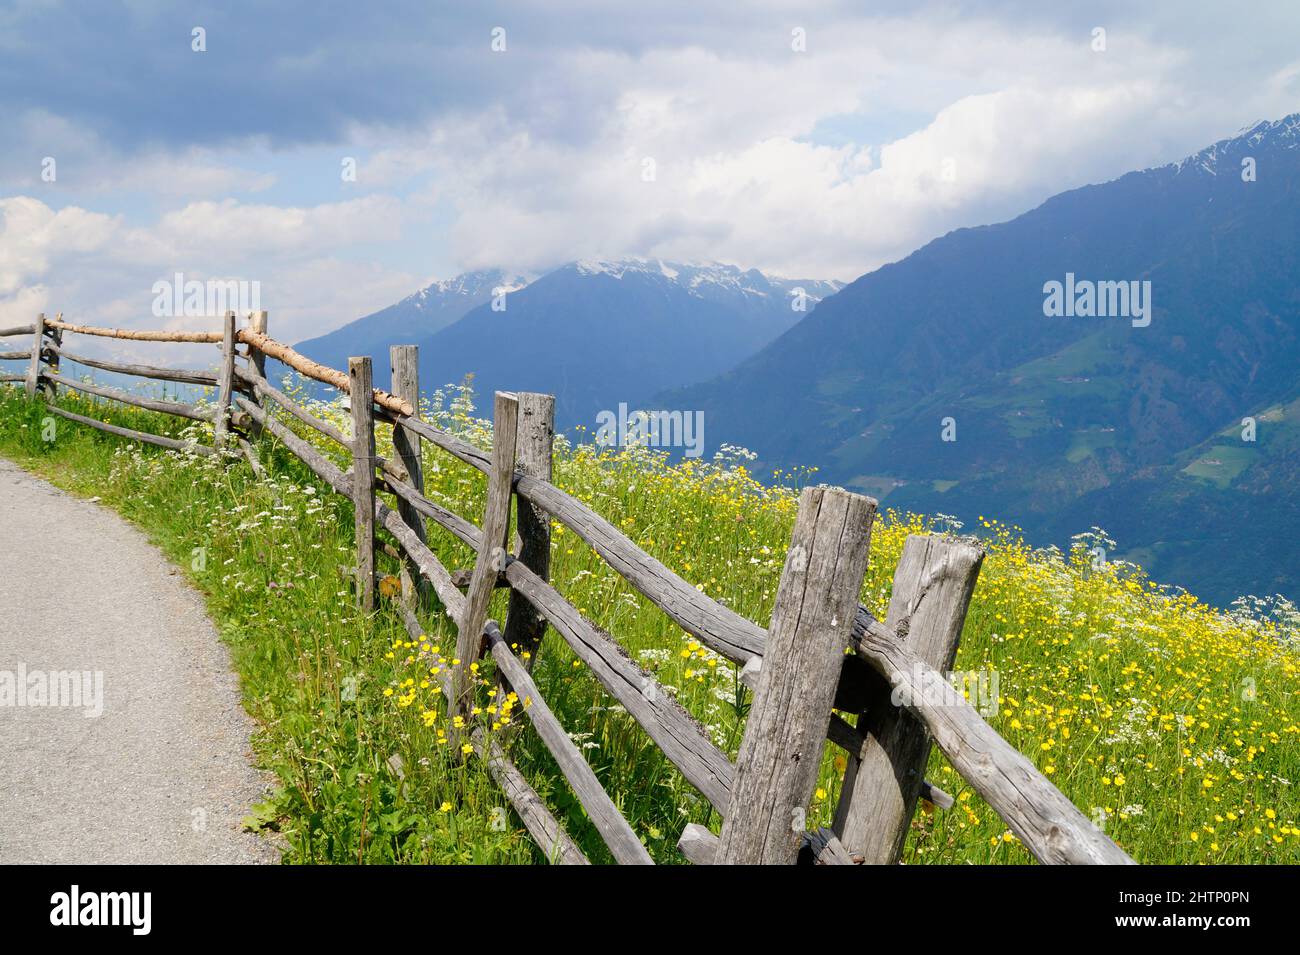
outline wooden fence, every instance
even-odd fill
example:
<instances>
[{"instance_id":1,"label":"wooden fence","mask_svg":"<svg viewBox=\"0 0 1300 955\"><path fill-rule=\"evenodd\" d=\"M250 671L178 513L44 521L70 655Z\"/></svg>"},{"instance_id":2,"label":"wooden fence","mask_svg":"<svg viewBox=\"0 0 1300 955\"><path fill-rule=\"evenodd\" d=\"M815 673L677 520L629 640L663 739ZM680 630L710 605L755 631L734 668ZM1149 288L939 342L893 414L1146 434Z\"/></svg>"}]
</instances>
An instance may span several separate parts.
<instances>
[{"instance_id":1,"label":"wooden fence","mask_svg":"<svg viewBox=\"0 0 1300 955\"><path fill-rule=\"evenodd\" d=\"M896 863L919 797L946 807L952 800L922 778L933 742L1040 862L1129 865L1133 861L988 724L948 679L984 552L972 541L925 535L909 536L897 567L886 621L876 620L859 602L876 502L838 488L804 489L770 624L764 628L700 592L551 480L554 399L546 394L495 394L494 439L490 454L420 419L416 347L394 346L390 392L374 388L371 357L351 358L346 372L320 366L268 336L265 311L242 326L227 312L220 331L183 333L86 327L40 316L29 326L0 329L0 341L17 336L29 345L0 355L27 367L0 377L53 400L58 386L213 425L213 447L113 426L49 404L56 415L136 441L206 454L243 455L260 475L254 437L276 440L355 507L357 594L364 610L375 608L375 544L405 561L406 596L394 601L413 639L423 634L412 593L432 591L457 627L457 658L443 685L451 716L467 716L471 702L470 663L488 653L502 682L530 703L524 711L618 863L649 864L650 856L538 690L530 671L548 624L723 819L720 834L689 824L677 845L688 860L697 863ZM665 687L631 661L614 639L580 612L549 580L551 522L564 524L682 629L738 666L754 697L734 764ZM588 861L494 737L476 729L464 731L548 860L582 865ZM213 343L222 348L219 370L161 368L92 358L66 349L65 335L150 341ZM485 511L478 526L424 496L420 448L424 440L483 473L487 483ZM294 402L266 378L266 356L350 395L351 436ZM59 372L61 359L112 372L215 388L213 410L74 379ZM806 823L826 740L845 751L845 777L833 824L810 832ZM472 573L452 573L427 546L430 524L468 544L477 554ZM289 426L292 420L351 452L352 466L345 472ZM501 585L511 590L504 629L488 616L491 595ZM375 422L393 425L394 460L376 454ZM515 547L508 538L513 498L517 505ZM381 527L396 545L376 538Z\"/></svg>"}]
</instances>

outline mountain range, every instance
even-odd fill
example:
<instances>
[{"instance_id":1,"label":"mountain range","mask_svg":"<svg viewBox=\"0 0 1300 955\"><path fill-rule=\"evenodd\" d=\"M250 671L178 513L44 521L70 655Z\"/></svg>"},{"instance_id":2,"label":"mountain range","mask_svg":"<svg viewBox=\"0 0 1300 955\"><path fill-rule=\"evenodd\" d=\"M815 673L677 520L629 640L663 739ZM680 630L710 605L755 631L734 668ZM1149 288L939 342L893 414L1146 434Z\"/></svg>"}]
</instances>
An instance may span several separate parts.
<instances>
[{"instance_id":1,"label":"mountain range","mask_svg":"<svg viewBox=\"0 0 1300 955\"><path fill-rule=\"evenodd\" d=\"M421 345L421 378L426 391L472 374L480 408L493 390L538 390L557 395L557 425L588 424L619 405L703 412L708 451L725 441L757 451L757 468L817 465L820 478L871 493L887 508L952 515L972 526L986 515L1019 525L1032 543L1068 546L1072 535L1099 525L1120 543L1112 558L1134 559L1154 575L1223 605L1242 593L1300 595L1300 184L1300 115L1258 124L1177 162L1063 193L1009 222L956 230L850 283L782 279L729 265L690 265L646 259L583 260L531 277L490 269L432 285L394 305L297 348L337 368L352 354L383 356L389 343Z\"/></svg>"},{"instance_id":2,"label":"mountain range","mask_svg":"<svg viewBox=\"0 0 1300 955\"><path fill-rule=\"evenodd\" d=\"M394 304L351 322L322 336L304 341L295 346L300 352L329 367L345 369L350 356L370 355L378 362L385 361L390 344L413 344L415 338L425 338L463 317L468 311L491 300L494 290L510 291L523 287L531 280L531 276L509 273L500 269L486 269L461 274L451 279L435 282Z\"/></svg>"},{"instance_id":3,"label":"mountain range","mask_svg":"<svg viewBox=\"0 0 1300 955\"><path fill-rule=\"evenodd\" d=\"M384 365L389 344L410 343L420 346L420 377L424 391L459 382L472 373L480 408L490 408L490 396L495 390L540 391L555 394L557 426L593 425L599 412L642 407L660 391L710 378L729 369L788 329L842 283L816 280L787 280L723 264L691 265L644 259L574 261L531 280L499 271L469 273L428 287L390 307L296 346L302 354L333 367L345 367L348 355L370 354Z\"/></svg>"},{"instance_id":4,"label":"mountain range","mask_svg":"<svg viewBox=\"0 0 1300 955\"><path fill-rule=\"evenodd\" d=\"M956 230L850 284L761 351L717 379L664 395L668 406L703 410L710 440L746 444L768 465L818 464L822 478L870 492L886 507L955 515L969 523L987 515L1020 524L1034 543L1068 545L1070 535L1098 524L1120 543L1119 556L1135 558L1155 575L1222 604L1245 592L1299 597L1300 466L1300 115L1259 124L1178 162L1060 194L1008 223ZM1148 314L1099 315L1098 302L1121 309L1120 293L1149 291ZM1062 314L1056 288L1091 288L1095 300Z\"/></svg>"}]
</instances>

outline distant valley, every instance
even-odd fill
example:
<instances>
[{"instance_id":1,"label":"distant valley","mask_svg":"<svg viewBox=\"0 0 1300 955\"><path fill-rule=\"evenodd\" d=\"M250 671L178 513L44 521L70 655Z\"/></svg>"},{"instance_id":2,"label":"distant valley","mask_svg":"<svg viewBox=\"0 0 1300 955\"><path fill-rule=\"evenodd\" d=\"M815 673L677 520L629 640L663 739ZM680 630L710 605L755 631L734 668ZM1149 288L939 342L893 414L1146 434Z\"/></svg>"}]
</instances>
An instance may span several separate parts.
<instances>
[{"instance_id":1,"label":"distant valley","mask_svg":"<svg viewBox=\"0 0 1300 955\"><path fill-rule=\"evenodd\" d=\"M982 515L1020 524L1035 543L1068 546L1070 535L1099 524L1119 542L1118 557L1133 556L1154 574L1223 604L1242 593L1300 595L1300 270L1300 115L1253 127L1184 160L1062 194L1008 223L955 231L851 284L762 351L718 379L663 396L670 405L703 409L712 439L746 444L768 465L819 464L822 478L874 493L886 507L954 514L972 526ZM1150 283L1150 315L1103 317L1095 306L1062 315L1052 309L1047 285L1068 275L1087 282Z\"/></svg>"}]
</instances>

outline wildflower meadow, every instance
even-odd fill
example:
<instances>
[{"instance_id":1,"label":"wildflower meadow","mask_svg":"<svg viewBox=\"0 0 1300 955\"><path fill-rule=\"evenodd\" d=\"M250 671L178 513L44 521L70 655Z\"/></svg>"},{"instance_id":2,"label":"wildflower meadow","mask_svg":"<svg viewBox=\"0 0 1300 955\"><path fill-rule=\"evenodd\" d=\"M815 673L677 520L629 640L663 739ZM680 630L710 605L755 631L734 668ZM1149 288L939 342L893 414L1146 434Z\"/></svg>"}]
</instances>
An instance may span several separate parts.
<instances>
[{"instance_id":1,"label":"wildflower meadow","mask_svg":"<svg viewBox=\"0 0 1300 955\"><path fill-rule=\"evenodd\" d=\"M266 436L256 444L267 475L258 479L247 464L147 448L64 421L51 432L42 406L7 388L0 392L0 451L73 492L97 496L143 528L205 594L242 680L245 705L258 722L257 758L275 782L244 822L280 844L287 862L543 862L537 850L459 729L448 724L441 683L454 658L455 628L436 606L424 608L424 636L413 640L386 602L373 616L359 613L342 567L353 552L351 507ZM987 554L963 632L956 670L980 675L981 709L988 721L1137 861L1145 863L1300 863L1300 615L1281 598L1247 598L1219 610L1176 588L1154 583L1135 565L1095 557L1115 548L1099 527L1078 535L1069 550L1034 547L994 514L967 528L948 518L886 512L877 518L862 601L883 618L902 545L908 534L961 533L979 536ZM764 626L770 616L802 485L818 481L815 470L756 474L746 450L726 447L713 461L676 460L642 447L606 448L579 429L557 438L554 480L699 589ZM539 688L658 863L681 862L675 841L688 821L719 827L720 819L556 637L549 634L532 665ZM553 527L551 575L556 587L678 697L724 751L735 757L751 696L734 666L678 629L568 530ZM927 776L957 799L948 811L922 803L904 852L904 863L1025 863L1033 860L995 814L935 752ZM489 661L473 665L477 695L470 721L499 740L594 862L609 859L604 846L527 724L528 700L498 689ZM476 522L484 509L485 483L480 473L425 445L426 496ZM436 391L420 410L429 421L483 447L491 446L491 423L476 417L468 385ZM173 419L64 394L57 401L70 409L159 434L185 434ZM828 744L810 825L830 822L844 758ZM449 568L472 567L474 553L435 527L429 544ZM346 431L350 421L341 404L315 401L299 386L294 396ZM382 591L393 592L399 564L384 555ZM341 463L345 454L296 424L298 432ZM499 591L490 613L501 620L507 597Z\"/></svg>"}]
</instances>

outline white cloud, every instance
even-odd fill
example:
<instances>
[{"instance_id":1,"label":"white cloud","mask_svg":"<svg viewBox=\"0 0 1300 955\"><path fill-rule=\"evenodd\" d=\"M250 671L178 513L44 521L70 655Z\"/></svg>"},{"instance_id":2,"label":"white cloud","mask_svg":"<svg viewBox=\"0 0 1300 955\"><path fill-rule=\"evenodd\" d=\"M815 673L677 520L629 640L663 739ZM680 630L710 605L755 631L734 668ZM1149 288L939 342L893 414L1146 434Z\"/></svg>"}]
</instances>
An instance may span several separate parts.
<instances>
[{"instance_id":1,"label":"white cloud","mask_svg":"<svg viewBox=\"0 0 1300 955\"><path fill-rule=\"evenodd\" d=\"M290 341L316 334L378 308L410 292L420 279L408 273L367 261L353 261L344 254L353 241L398 241L401 237L401 207L392 197L368 196L342 202L303 208L239 204L233 200L191 203L167 213L149 227L129 226L123 219L70 206L56 211L32 196L0 199L0 314L16 322L30 321L36 311L62 312L71 320L125 327L210 327L211 318L159 319L151 314L154 283L182 271L188 279L235 279L260 283L262 305L271 311L276 334Z\"/></svg>"},{"instance_id":2,"label":"white cloud","mask_svg":"<svg viewBox=\"0 0 1300 955\"><path fill-rule=\"evenodd\" d=\"M12 120L12 129L0 144L0 168L9 174L0 179L12 189L30 191L74 188L78 196L98 196L136 192L171 200L234 193L254 193L266 190L276 183L275 175L246 168L241 161L232 161L229 152L239 153L240 145L221 150L191 146L170 150L158 144L126 154L88 129L44 109L27 109ZM54 159L55 183L47 183L42 177L46 157Z\"/></svg>"},{"instance_id":3,"label":"white cloud","mask_svg":"<svg viewBox=\"0 0 1300 955\"><path fill-rule=\"evenodd\" d=\"M74 207L56 211L36 199L24 196L10 199L0 199L0 296L17 294L30 280L43 277L49 272L52 259L58 256L68 257L103 250L119 226L113 218Z\"/></svg>"},{"instance_id":4,"label":"white cloud","mask_svg":"<svg viewBox=\"0 0 1300 955\"><path fill-rule=\"evenodd\" d=\"M1183 4L1158 5L1139 14L1116 2L1082 14L1000 2L989 15L971 16L958 5L889 5L894 15L866 17L837 2L790 10L766 1L709 15L689 4L623 11L618 22L605 22L605 7L567 7L549 27L512 20L510 60L456 50L465 89L447 83L435 121L405 119L401 109L385 110L383 124L348 113L341 140L270 152L276 128L196 147L183 135L130 153L48 109L26 109L0 149L0 167L22 170L17 198L0 201L0 309L58 308L123 324L147 324L150 285L173 272L259 280L277 332L287 338L318 333L399 299L419 283L411 247L446 249L439 271L489 266L534 269L585 256L637 255L729 261L796 277L853 278L954 228L1008 218L1060 191L1180 157L1258 118L1275 118L1300 107L1300 65L1287 38L1297 14L1278 5L1257 23L1206 6L1192 30ZM305 89L348 39L335 33L315 49L285 49L258 81ZM39 180L39 157L54 154L80 193L45 190ZM360 156L358 197L337 202L341 156ZM531 81L508 87L473 72L532 63ZM1105 53L1089 48L1094 19L1108 28ZM402 36L393 57L415 56L423 41ZM807 28L807 53L789 49L793 26ZM148 195L155 207L142 211L122 197ZM506 91L489 107L478 106L487 88ZM643 181L646 158L654 159L655 180ZM402 87L393 94L419 100L419 89Z\"/></svg>"},{"instance_id":5,"label":"white cloud","mask_svg":"<svg viewBox=\"0 0 1300 955\"><path fill-rule=\"evenodd\" d=\"M10 295L0 297L0 327L7 327L29 324L38 313L48 311L49 296L47 287L40 285L30 285L22 288ZM13 371L13 367L7 365L5 370ZM15 339L6 339L7 344Z\"/></svg>"},{"instance_id":6,"label":"white cloud","mask_svg":"<svg viewBox=\"0 0 1300 955\"><path fill-rule=\"evenodd\" d=\"M302 257L323 253L354 243L393 241L401 237L402 207L392 196L372 195L308 208L242 204L233 199L194 202L163 215L153 231L159 239L173 245L178 254L194 258L215 256L240 257L250 260L269 253L281 256Z\"/></svg>"},{"instance_id":7,"label":"white cloud","mask_svg":"<svg viewBox=\"0 0 1300 955\"><path fill-rule=\"evenodd\" d=\"M391 177L431 172L437 194L458 212L451 234L458 265L536 267L585 256L644 255L729 261L790 275L852 279L954 228L1012 217L1062 190L1177 158L1259 117L1279 116L1300 104L1286 66L1275 69L1269 82L1206 82L1186 49L1162 44L1131 24L1112 22L1105 53L1092 51L1090 29L1018 25L928 12L910 18L837 20L810 27L808 54L730 44L722 51L695 45L633 54L581 49L560 53L558 66L596 86L620 91L614 108L591 124L592 136L568 141L538 136L503 109L446 117L429 131L379 150L373 165ZM829 142L817 132L828 121L864 131L850 146ZM901 115L930 117L912 132L871 136ZM647 158L654 162L655 181L642 181Z\"/></svg>"}]
</instances>

